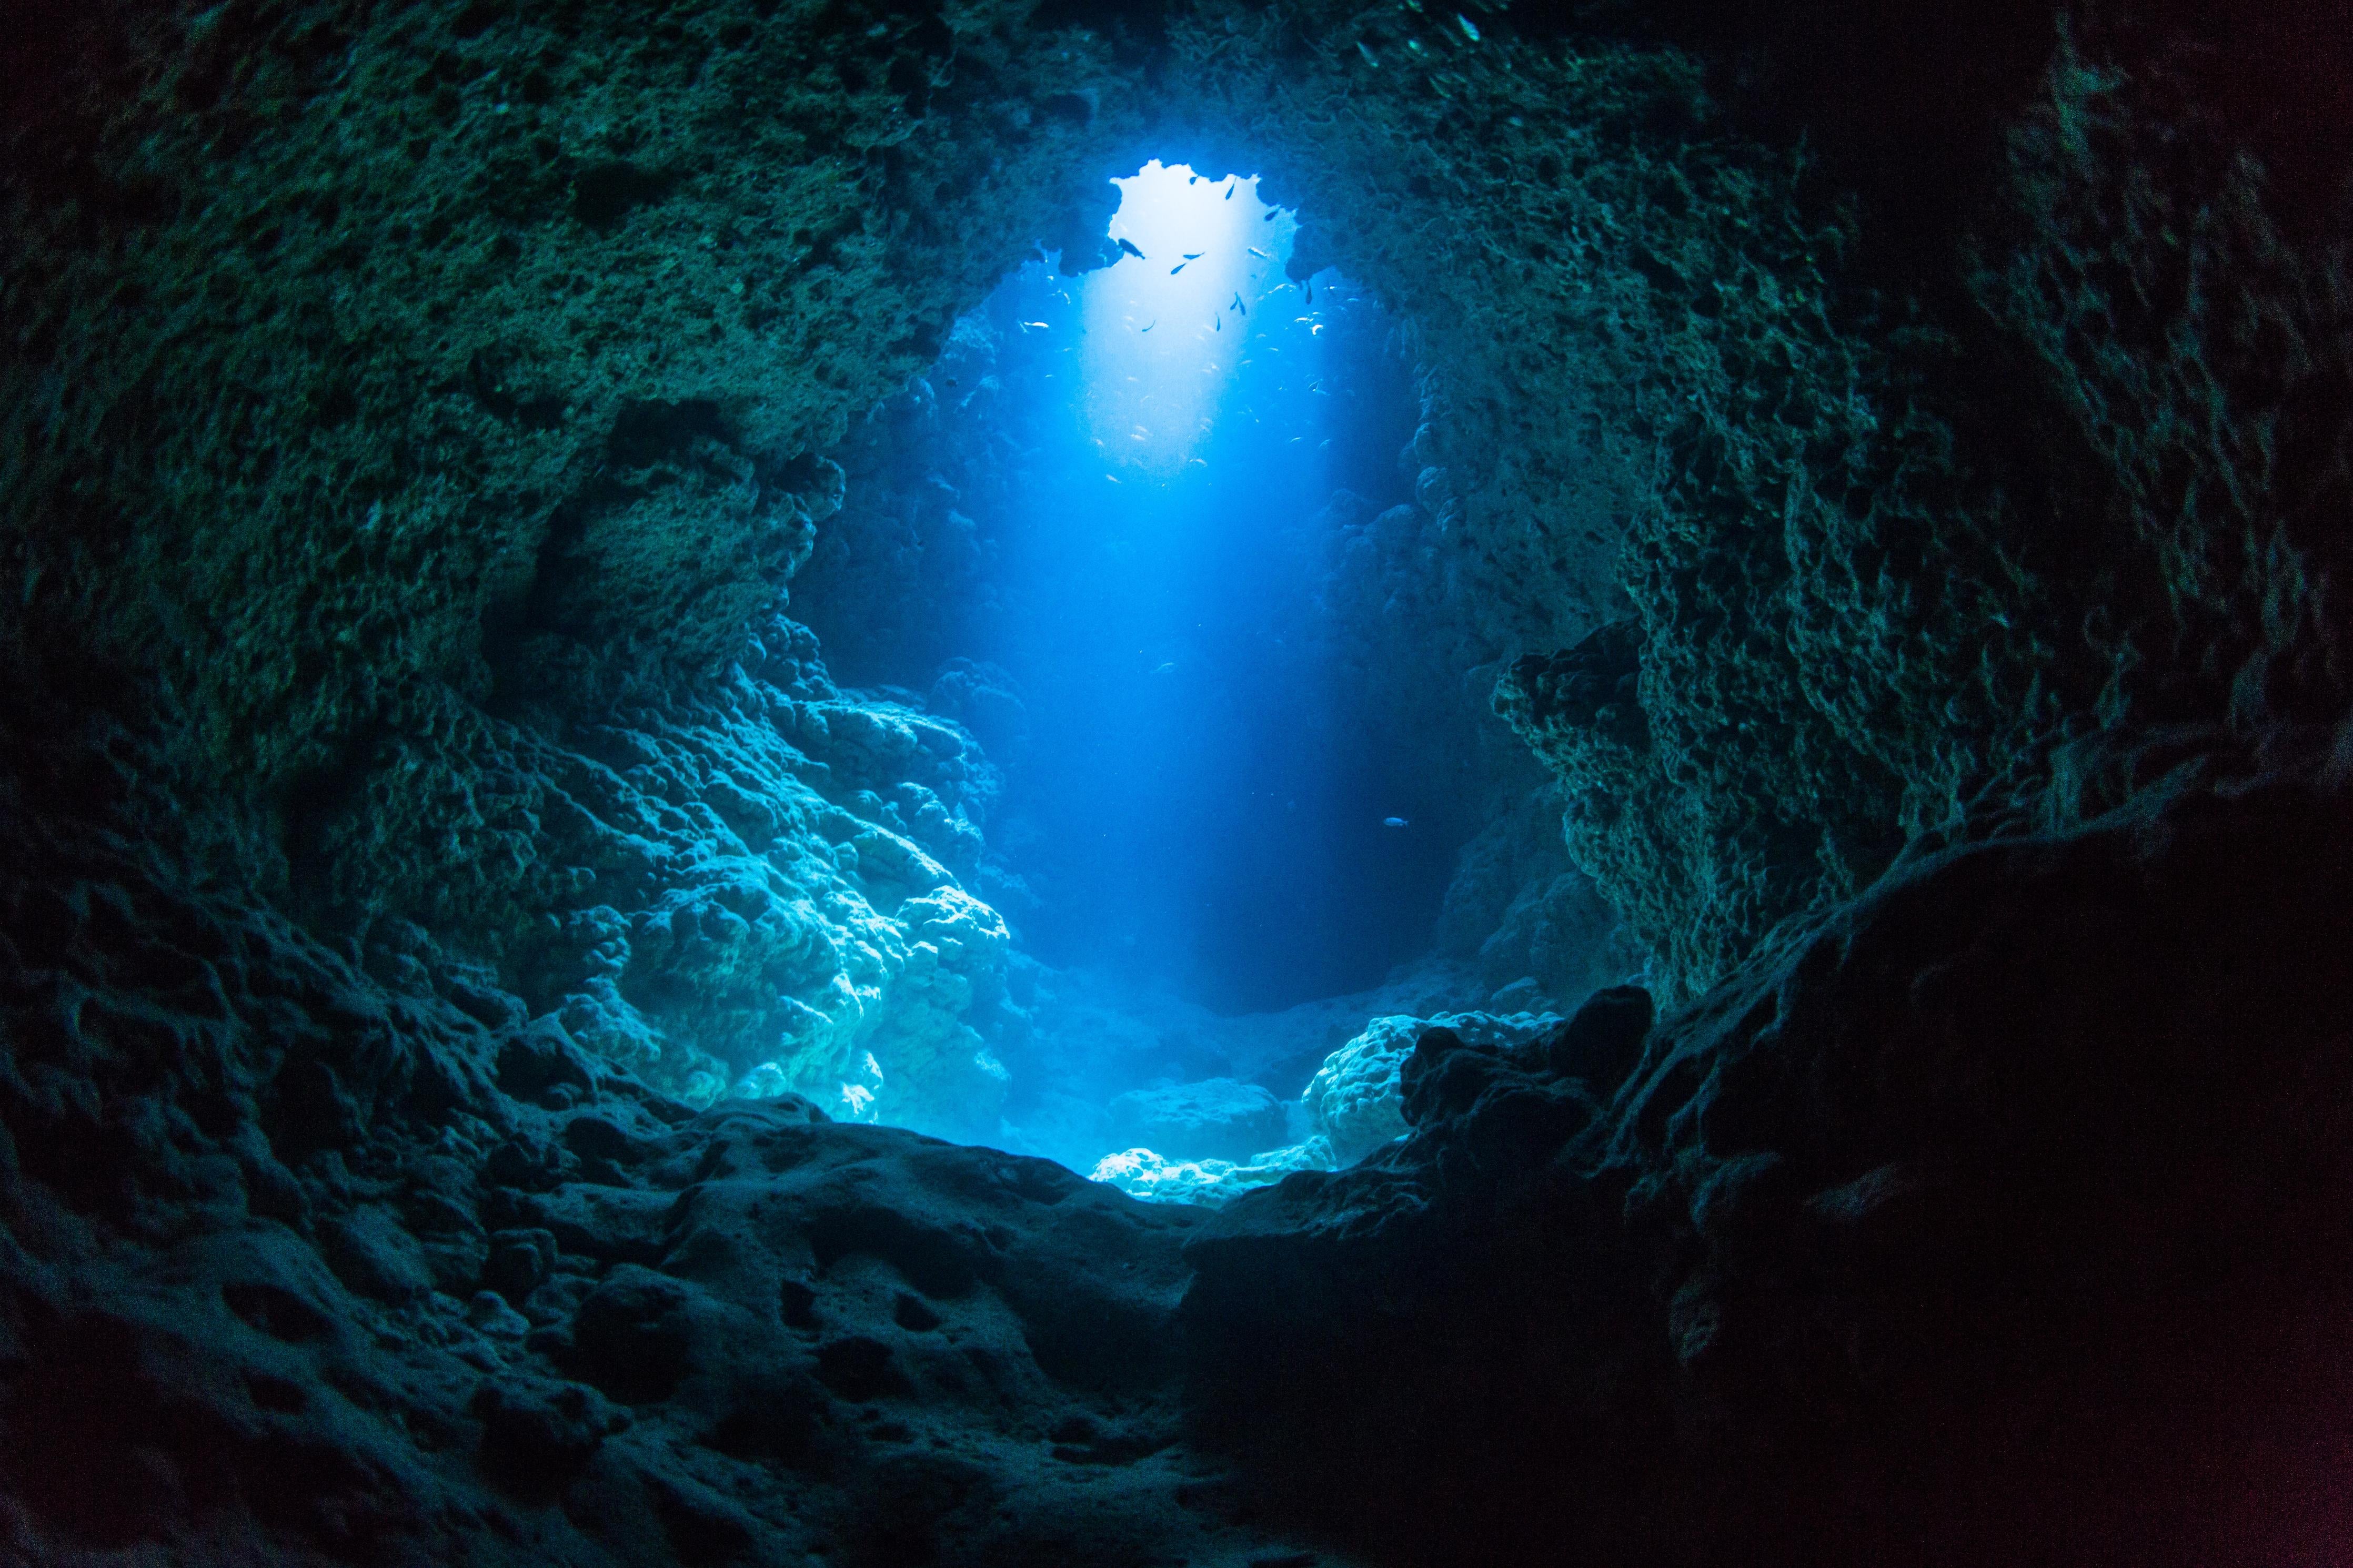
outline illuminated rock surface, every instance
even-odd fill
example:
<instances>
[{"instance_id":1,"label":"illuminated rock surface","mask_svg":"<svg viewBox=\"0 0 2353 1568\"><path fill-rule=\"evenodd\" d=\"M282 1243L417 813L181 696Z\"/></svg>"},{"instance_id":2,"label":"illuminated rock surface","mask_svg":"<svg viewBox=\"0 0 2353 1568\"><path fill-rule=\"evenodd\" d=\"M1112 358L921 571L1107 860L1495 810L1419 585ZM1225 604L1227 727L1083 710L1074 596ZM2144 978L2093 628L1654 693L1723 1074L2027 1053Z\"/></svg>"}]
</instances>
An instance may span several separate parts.
<instances>
[{"instance_id":1,"label":"illuminated rock surface","mask_svg":"<svg viewBox=\"0 0 2353 1568\"><path fill-rule=\"evenodd\" d=\"M1496 1018L1482 1015L1444 1015L1426 1020L1397 1016L1375 1018L1363 1033L1325 1060L1303 1095L1314 1128L1329 1139L1334 1160L1349 1165L1406 1132L1400 1073L1422 1034L1431 1027L1444 1028L1469 1044L1485 1047L1523 1045L1559 1021L1549 1015Z\"/></svg>"}]
</instances>

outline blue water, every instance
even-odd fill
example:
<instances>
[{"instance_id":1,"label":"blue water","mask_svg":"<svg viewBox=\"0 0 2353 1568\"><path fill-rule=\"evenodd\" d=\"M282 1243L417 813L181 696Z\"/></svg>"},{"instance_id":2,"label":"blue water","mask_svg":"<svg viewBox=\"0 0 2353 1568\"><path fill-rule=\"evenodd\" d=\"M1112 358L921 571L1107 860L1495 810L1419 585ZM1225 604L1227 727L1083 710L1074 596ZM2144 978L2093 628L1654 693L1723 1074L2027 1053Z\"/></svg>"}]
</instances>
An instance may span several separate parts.
<instances>
[{"instance_id":1,"label":"blue water","mask_svg":"<svg viewBox=\"0 0 2353 1568\"><path fill-rule=\"evenodd\" d=\"M987 405L1011 456L992 495L964 497L986 542L980 582L954 616L954 650L1009 670L1028 703L1029 738L989 838L1038 895L1017 922L1029 948L1045 962L1172 990L1224 1012L1260 1010L1363 988L1425 950L1455 856L1468 830L1432 760L1398 745L1334 631L1324 599L1335 553L1335 491L1352 491L1364 516L1407 499L1398 458L1418 418L1410 374L1377 307L1336 273L1287 281L1290 216L1261 207L1246 182L1203 214L1204 182L1186 212L1138 213L1135 190L1112 232L1135 237L1146 256L1073 279L1039 261L1007 279L980 314L994 362L940 377L943 407L967 402L976 368L994 374Z\"/></svg>"}]
</instances>

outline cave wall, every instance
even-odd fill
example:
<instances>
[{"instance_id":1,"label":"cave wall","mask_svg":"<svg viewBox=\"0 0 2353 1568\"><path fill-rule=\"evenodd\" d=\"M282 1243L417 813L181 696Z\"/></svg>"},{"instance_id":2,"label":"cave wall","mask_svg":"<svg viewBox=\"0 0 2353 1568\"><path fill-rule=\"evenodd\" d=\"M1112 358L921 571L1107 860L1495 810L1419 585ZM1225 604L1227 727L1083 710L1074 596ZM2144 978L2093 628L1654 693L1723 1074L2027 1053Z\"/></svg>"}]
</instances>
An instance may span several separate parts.
<instances>
[{"instance_id":1,"label":"cave wall","mask_svg":"<svg viewBox=\"0 0 2353 1568\"><path fill-rule=\"evenodd\" d=\"M2327 611L2343 543L2320 519L2342 514L2347 489L2344 139L2311 131L2311 65L2345 43L2307 12L2242 28L2238 17L2082 8L2045 16L2027 6L1949 27L1934 14L1897 26L1830 14L1792 17L1789 33L1824 46L1810 62L1785 38L1749 41L1748 68L1782 79L1747 106L1754 118L1808 124L1824 163L1781 210L1782 265L1651 245L1631 260L1663 299L1603 384L1631 391L1622 425L1651 484L1627 533L1620 571L1636 616L1551 658L1528 656L1499 685L1495 700L1564 781L1570 841L1661 960L1652 973L1667 998L1688 996L1729 972L1777 922L1852 895L1903 842L1991 815L2059 827L2118 804L2126 785L2052 760L2097 735L2327 720L2344 710L2340 637Z\"/></svg>"},{"instance_id":2,"label":"cave wall","mask_svg":"<svg viewBox=\"0 0 2353 1568\"><path fill-rule=\"evenodd\" d=\"M1188 1267L1191 1402L1380 1560L1577 1538L1630 1561L1704 1562L1788 1541L1808 1562L2021 1559L2060 1541L2167 1562L2320 1553L2341 1539L2346 1258L2341 738L2200 773L2218 731L2337 716L2346 388L2343 42L2304 10L1817 5L1736 18L1703 5L1471 8L1482 38L1414 12L1137 4L1111 9L257 5L27 11L0 176L8 353L0 377L0 1458L2 1542L21 1557L478 1561L1133 1561L1195 1528L1230 1473L1182 1453L1166 1344ZM980 748L942 716L839 697L776 592L834 500L824 454L1031 242L1092 237L1137 151L1258 168L1416 331L1430 413L1415 509L1389 521L1381 570L1429 581L1457 668L1522 655L1503 701L1568 792L1569 847L1643 937L1667 1002L1731 972L1711 1004L1666 1014L1625 993L1529 1050L1420 1040L1398 1075L1413 1139L1371 1167L1309 1178L1202 1223L1010 1158L822 1121L789 1097L694 1116L609 1060L662 1043L678 1089L775 1017L778 978L926 984L872 1011L967 1055L1001 1029L985 910L957 902L992 794ZM1898 874L1762 963L1764 934L1860 881L1917 830ZM1304 1549L1253 1524L1201 1557L1295 1563ZM596 1038L599 979L638 1013Z\"/></svg>"},{"instance_id":3,"label":"cave wall","mask_svg":"<svg viewBox=\"0 0 2353 1568\"><path fill-rule=\"evenodd\" d=\"M1567 788L1571 849L1648 946L1663 995L1694 994L1784 919L1840 900L1989 784L2040 799L2049 739L2106 724L2319 715L2342 700L2326 602L2345 486L2346 295L2337 142L2240 111L2274 69L2318 47L2284 18L2224 73L2211 21L2029 7L1883 60L1885 78L1978 93L1956 129L1809 56L1832 12L1736 27L1701 7L1632 19L1602 5L1441 16L1321 6L1137 6L1089 17L1027 6L364 7L244 5L57 21L27 51L77 61L12 131L5 533L18 705L105 703L142 727L230 866L357 941L390 920L419 919L500 965L504 978L586 964L589 854L541 804L575 760L646 752L680 703L754 750L769 720L725 694L836 495L825 452L939 351L946 325L1037 241L1082 257L1140 153L1255 169L1310 221L1300 265L1336 260L1409 323L1429 413L1398 550L1446 613L1412 630L1461 669L1566 648L1615 619L1608 646L1507 673L1497 700ZM685 816L650 833L685 864L732 782L715 763L634 783ZM682 884L655 878L623 916L650 916ZM1901 202L1925 174L1951 200Z\"/></svg>"},{"instance_id":4,"label":"cave wall","mask_svg":"<svg viewBox=\"0 0 2353 1568\"><path fill-rule=\"evenodd\" d=\"M958 725L836 696L806 632L775 617L782 585L839 499L840 470L821 458L849 420L930 361L953 310L1043 235L1097 228L1110 203L1074 177L1091 110L1057 85L1089 60L1041 60L1037 93L997 79L1034 68L1011 34L953 36L937 16L720 7L702 14L257 6L164 16L100 14L62 29L61 49L90 60L18 131L25 177L13 187L10 569L24 611L9 639L20 734L93 700L130 720L219 875L249 883L339 941L388 985L437 994L437 952L491 966L480 984L692 1100L769 1064L781 1082L880 1095L864 1109L971 1138L996 1135L993 1058L1007 933L993 910L966 895L995 774ZM952 51L994 149L918 132ZM997 212L998 222L955 222L941 200Z\"/></svg>"}]
</instances>

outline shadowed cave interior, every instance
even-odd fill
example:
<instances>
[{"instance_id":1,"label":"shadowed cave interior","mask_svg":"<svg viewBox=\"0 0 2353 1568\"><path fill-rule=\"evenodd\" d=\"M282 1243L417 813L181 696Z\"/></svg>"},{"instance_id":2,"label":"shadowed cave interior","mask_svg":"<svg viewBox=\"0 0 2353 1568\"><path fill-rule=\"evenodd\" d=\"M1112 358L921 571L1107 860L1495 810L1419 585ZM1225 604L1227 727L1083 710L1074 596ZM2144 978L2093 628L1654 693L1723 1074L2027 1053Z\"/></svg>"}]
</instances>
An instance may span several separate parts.
<instances>
[{"instance_id":1,"label":"shadowed cave interior","mask_svg":"<svg viewBox=\"0 0 2353 1568\"><path fill-rule=\"evenodd\" d=\"M2353 994L2347 991L2353 679L2341 586L2353 533L2353 40L2329 8L2076 0L1893 8L1482 0L1469 6L712 0L685 5L97 4L29 6L6 40L0 321L0 1557L37 1563L1121 1564L2332 1563L2353 1529Z\"/></svg>"}]
</instances>

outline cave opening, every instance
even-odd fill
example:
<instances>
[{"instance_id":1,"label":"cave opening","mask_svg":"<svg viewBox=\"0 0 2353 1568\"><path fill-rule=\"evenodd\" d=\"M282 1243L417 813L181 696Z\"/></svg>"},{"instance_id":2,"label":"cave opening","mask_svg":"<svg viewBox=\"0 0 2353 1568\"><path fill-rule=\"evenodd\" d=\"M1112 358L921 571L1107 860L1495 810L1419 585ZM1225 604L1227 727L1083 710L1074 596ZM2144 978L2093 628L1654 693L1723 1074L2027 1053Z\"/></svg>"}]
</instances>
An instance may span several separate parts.
<instances>
[{"instance_id":1,"label":"cave opening","mask_svg":"<svg viewBox=\"0 0 2353 1568\"><path fill-rule=\"evenodd\" d=\"M1261 197L1259 178L1153 161L1120 181L1109 264L1080 271L1042 249L958 321L931 374L872 413L847 444L844 504L793 586L793 603L846 688L954 719L972 731L1002 782L982 822L989 847L975 889L1007 918L1016 947L1011 1002L1024 1022L999 1034L1008 1138L1085 1170L1152 1131L1097 1114L1150 1094L1243 1103L1246 1125L1173 1154L1247 1159L1304 1133L1299 1095L1326 1054L1363 1026L1367 995L1426 961L1462 851L1482 823L1453 734L1427 718L1476 713L1464 691L1418 689L1393 606L1336 586L1376 518L1412 506L1411 447L1421 414L1408 335L1366 289L1298 255L1298 215Z\"/></svg>"}]
</instances>

